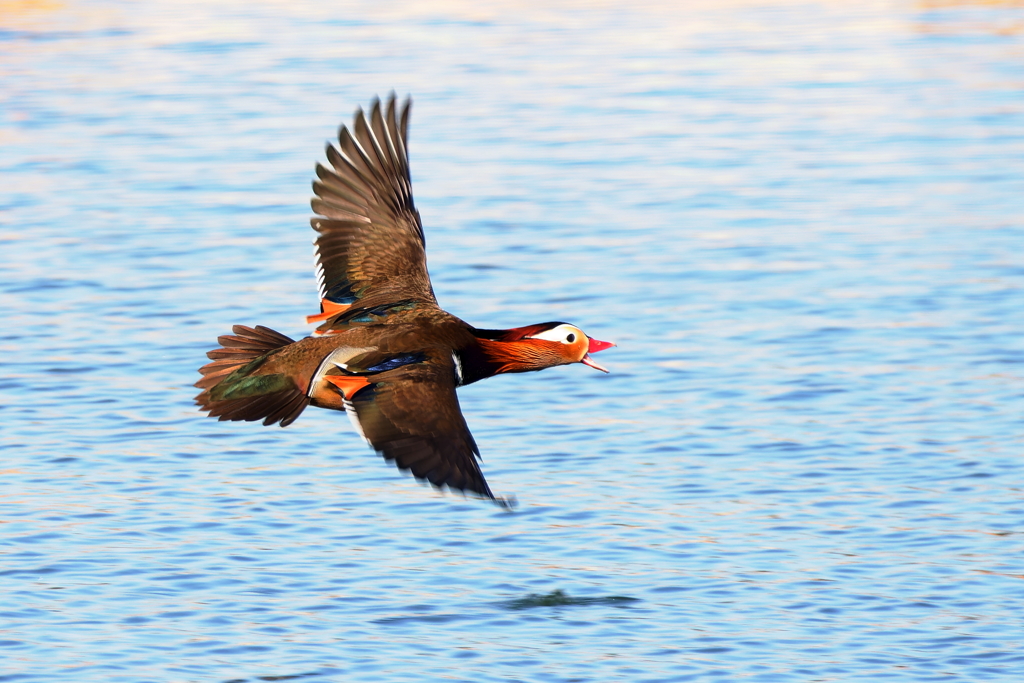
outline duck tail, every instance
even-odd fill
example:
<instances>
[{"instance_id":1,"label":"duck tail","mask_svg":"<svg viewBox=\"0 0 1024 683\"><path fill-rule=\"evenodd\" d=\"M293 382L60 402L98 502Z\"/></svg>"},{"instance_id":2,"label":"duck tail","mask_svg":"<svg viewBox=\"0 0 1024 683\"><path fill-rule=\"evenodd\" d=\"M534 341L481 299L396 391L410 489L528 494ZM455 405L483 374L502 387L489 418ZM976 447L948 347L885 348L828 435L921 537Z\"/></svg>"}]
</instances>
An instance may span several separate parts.
<instances>
[{"instance_id":1,"label":"duck tail","mask_svg":"<svg viewBox=\"0 0 1024 683\"><path fill-rule=\"evenodd\" d=\"M309 399L296 385L292 378L283 374L258 374L257 370L271 353L295 342L290 338L264 326L249 327L235 324L232 329L234 334L217 337L221 347L206 353L212 361L198 370L204 376L194 385L204 390L194 399L201 409L219 420L246 421L262 420L265 426L279 421L282 427L289 425L300 415L309 403Z\"/></svg>"}]
</instances>

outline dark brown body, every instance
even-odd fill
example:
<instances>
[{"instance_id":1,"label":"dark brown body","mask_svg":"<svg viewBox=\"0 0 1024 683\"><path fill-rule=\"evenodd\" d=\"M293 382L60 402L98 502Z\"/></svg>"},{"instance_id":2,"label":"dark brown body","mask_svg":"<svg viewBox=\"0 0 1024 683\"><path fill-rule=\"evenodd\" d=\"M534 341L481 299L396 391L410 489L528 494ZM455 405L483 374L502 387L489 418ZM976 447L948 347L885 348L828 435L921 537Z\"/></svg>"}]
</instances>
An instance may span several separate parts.
<instances>
[{"instance_id":1,"label":"dark brown body","mask_svg":"<svg viewBox=\"0 0 1024 683\"><path fill-rule=\"evenodd\" d=\"M578 327L556 322L506 330L478 330L438 307L427 272L422 225L413 205L407 155L408 102L399 113L393 96L384 109L375 101L369 119L357 111L352 132L342 126L338 148L327 147L328 166L318 165L313 199L317 276L322 310L306 320L321 323L313 336L296 341L267 328L235 325L233 334L218 338L223 347L207 353L213 361L200 369L198 405L212 417L289 425L309 406L346 411L362 435L381 455L435 485L494 498L477 464L479 452L460 410L455 388L501 373L531 371L579 361L603 370L588 355L612 344L589 339Z\"/></svg>"}]
</instances>

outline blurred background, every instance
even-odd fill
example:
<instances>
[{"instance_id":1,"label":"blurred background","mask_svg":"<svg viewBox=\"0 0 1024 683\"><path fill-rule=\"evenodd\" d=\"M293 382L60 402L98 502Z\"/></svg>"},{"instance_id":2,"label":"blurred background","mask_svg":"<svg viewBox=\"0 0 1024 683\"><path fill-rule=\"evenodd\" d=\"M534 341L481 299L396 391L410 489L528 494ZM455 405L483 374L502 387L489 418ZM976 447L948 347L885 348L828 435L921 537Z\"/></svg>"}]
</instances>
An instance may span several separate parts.
<instances>
[{"instance_id":1,"label":"blurred background","mask_svg":"<svg viewBox=\"0 0 1024 683\"><path fill-rule=\"evenodd\" d=\"M1024 470L1024 2L794 0L679 2L20 2L0 3L0 681L694 681L1022 681ZM308 201L314 165L342 121L389 91L412 96L411 166L435 290L445 309L482 328L564 319L620 346L601 355L610 376L578 366L491 380L459 392L492 489L520 500L516 513L417 484L370 453L342 415L310 409L288 430L204 419L191 404L204 355L234 323L266 325L296 337L309 333L302 316L317 312Z\"/></svg>"}]
</instances>

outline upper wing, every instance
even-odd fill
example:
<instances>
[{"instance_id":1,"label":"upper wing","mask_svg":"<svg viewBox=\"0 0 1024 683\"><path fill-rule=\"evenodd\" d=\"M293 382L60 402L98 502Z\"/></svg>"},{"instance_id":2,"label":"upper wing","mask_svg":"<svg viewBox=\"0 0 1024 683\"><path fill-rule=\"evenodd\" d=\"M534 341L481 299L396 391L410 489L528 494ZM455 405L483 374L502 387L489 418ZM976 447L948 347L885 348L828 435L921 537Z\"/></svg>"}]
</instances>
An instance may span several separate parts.
<instances>
[{"instance_id":1,"label":"upper wing","mask_svg":"<svg viewBox=\"0 0 1024 683\"><path fill-rule=\"evenodd\" d=\"M454 490L469 491L505 504L504 499L496 499L489 488L477 462L479 451L461 412L456 393L454 367L428 361L409 365L375 375L371 384L354 395L345 408L355 413L354 417L363 435L386 460L394 460L400 469L408 469L418 478L427 480L439 487L445 485Z\"/></svg>"},{"instance_id":2,"label":"upper wing","mask_svg":"<svg viewBox=\"0 0 1024 683\"><path fill-rule=\"evenodd\" d=\"M407 100L399 113L392 93L383 112L378 99L372 103L369 121L360 108L355 114L352 132L343 125L339 133L339 148L329 144L326 151L330 166L317 164L312 207L316 215L310 223L319 236L315 239L317 275L321 300L321 314L308 317L309 322L327 321L317 329L321 334L332 329L332 318L358 301L360 307L373 307L402 300L437 307L427 271L422 226L413 202L407 152L407 129L411 101Z\"/></svg>"}]
</instances>

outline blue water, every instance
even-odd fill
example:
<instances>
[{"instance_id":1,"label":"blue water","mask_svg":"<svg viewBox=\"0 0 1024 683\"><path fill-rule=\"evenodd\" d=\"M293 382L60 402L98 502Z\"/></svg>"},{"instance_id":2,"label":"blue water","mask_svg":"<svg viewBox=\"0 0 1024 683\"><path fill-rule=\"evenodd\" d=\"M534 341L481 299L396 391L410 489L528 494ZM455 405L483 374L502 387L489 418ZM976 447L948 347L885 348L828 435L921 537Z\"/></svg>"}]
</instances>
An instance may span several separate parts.
<instances>
[{"instance_id":1,"label":"blue water","mask_svg":"<svg viewBox=\"0 0 1024 683\"><path fill-rule=\"evenodd\" d=\"M543 3L306 3L2 3L0 21L0 681L695 681L1024 681L1024 8L1018 3L705 2L674 5ZM216 337L238 322L304 335L303 316L317 311L308 202L313 166L341 120L389 89L414 95L410 159L436 293L445 308L483 328L566 319L620 347L601 354L610 376L579 366L487 381L460 391L493 491L519 498L515 513L418 485L369 452L341 414L310 409L288 430L204 419L192 405L193 381Z\"/></svg>"}]
</instances>

